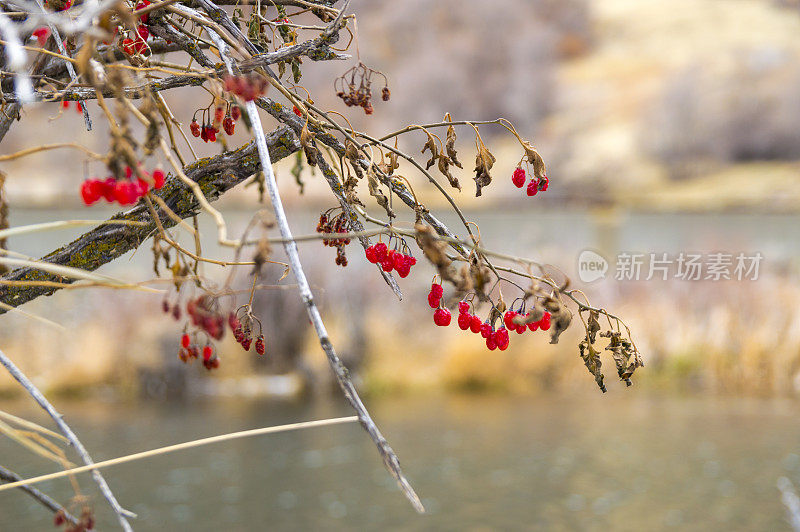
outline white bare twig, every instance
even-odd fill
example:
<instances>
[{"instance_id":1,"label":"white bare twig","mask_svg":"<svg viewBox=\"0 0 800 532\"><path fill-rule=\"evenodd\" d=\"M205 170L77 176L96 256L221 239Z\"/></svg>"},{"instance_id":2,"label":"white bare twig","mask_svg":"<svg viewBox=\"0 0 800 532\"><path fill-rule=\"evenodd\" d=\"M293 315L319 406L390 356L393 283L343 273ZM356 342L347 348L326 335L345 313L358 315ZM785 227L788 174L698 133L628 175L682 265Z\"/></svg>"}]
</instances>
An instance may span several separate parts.
<instances>
[{"instance_id":1,"label":"white bare twig","mask_svg":"<svg viewBox=\"0 0 800 532\"><path fill-rule=\"evenodd\" d=\"M5 52L7 59L6 65L8 69L16 73L14 80L15 86L15 91L18 101L23 104L32 103L34 99L33 87L26 68L26 53L16 26L6 14L0 14L0 34L5 42Z\"/></svg>"}]
</instances>

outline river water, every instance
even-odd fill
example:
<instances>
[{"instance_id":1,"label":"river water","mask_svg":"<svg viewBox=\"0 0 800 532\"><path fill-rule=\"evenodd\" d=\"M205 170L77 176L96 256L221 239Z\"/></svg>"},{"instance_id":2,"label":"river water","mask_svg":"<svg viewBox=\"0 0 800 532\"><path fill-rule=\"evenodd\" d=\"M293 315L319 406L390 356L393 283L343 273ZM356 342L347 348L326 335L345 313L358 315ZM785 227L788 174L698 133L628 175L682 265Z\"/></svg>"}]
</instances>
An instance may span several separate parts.
<instances>
[{"instance_id":1,"label":"river water","mask_svg":"<svg viewBox=\"0 0 800 532\"><path fill-rule=\"evenodd\" d=\"M492 396L447 396L404 397L367 401L428 510L427 516L416 515L385 471L368 437L356 423L228 442L113 467L105 473L121 502L139 514L136 530L677 530L789 530L775 481L783 475L800 484L800 404L791 400L658 396L631 389L573 397L520 398ZM129 405L98 401L61 403L65 414L97 460L224 432L350 414L338 397L296 402L250 402L203 399L189 403ZM6 491L0 495L0 530L48 530L49 517L24 494ZM4 439L1 446L4 465L13 464L21 474L36 474L54 468ZM83 475L80 486L91 496L103 530L114 528L112 519L88 476ZM65 501L72 493L65 479L44 483L40 486ZM0 406L40 420L40 414L18 401Z\"/></svg>"}]
</instances>

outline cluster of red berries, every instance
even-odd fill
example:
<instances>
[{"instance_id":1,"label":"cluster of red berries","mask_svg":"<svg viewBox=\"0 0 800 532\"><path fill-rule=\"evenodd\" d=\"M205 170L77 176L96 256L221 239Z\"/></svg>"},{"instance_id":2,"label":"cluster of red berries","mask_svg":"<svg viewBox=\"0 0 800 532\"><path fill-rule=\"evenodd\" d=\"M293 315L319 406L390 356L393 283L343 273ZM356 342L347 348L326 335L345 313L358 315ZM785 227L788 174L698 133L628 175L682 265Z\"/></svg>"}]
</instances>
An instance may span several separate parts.
<instances>
[{"instance_id":1,"label":"cluster of red berries","mask_svg":"<svg viewBox=\"0 0 800 532\"><path fill-rule=\"evenodd\" d=\"M489 350L498 349L502 351L507 349L510 342L509 331L516 331L519 335L526 331L549 330L551 326L551 316L549 312L545 312L542 318L536 322L518 325L513 321L515 317L522 315L528 317L529 313L523 314L513 311L506 312L503 317L504 326L496 329L489 320L484 321L478 316L470 312L470 304L466 301L458 302L459 315L457 321L459 328L464 331L468 330L483 337ZM441 284L432 283L428 298L430 307L435 309L433 317L435 325L444 327L450 325L452 317L449 310L441 306L441 301L443 297L443 288Z\"/></svg>"},{"instance_id":2,"label":"cluster of red berries","mask_svg":"<svg viewBox=\"0 0 800 532\"><path fill-rule=\"evenodd\" d=\"M239 107L235 105L230 105L227 110L222 106L217 106L214 111L213 118L209 123L205 119L206 110L203 110L204 122L202 126L198 122L194 116L190 125L190 131L194 137L199 137L205 142L215 142L217 134L221 127L225 132L229 136L234 134L236 121L241 117L241 111Z\"/></svg>"},{"instance_id":3,"label":"cluster of red berries","mask_svg":"<svg viewBox=\"0 0 800 532\"><path fill-rule=\"evenodd\" d=\"M268 86L268 82L265 77L252 73L244 76L226 76L223 81L225 90L234 94L246 101L252 101L264 94Z\"/></svg>"},{"instance_id":4,"label":"cluster of red berries","mask_svg":"<svg viewBox=\"0 0 800 532\"><path fill-rule=\"evenodd\" d=\"M367 115L373 114L374 110L372 103L371 78L373 74L378 74L384 77L384 82L387 78L381 73L367 67L362 63L351 68L340 77L335 80L334 85L337 89L337 95L348 107L355 106L361 106ZM388 101L390 98L390 90L386 84L381 91L381 96L383 101Z\"/></svg>"},{"instance_id":5,"label":"cluster of red berries","mask_svg":"<svg viewBox=\"0 0 800 532\"><path fill-rule=\"evenodd\" d=\"M83 106L81 102L77 101L75 103L75 108L78 113L82 113L83 111ZM61 104L62 109L69 109L70 107L71 102L69 101L62 101Z\"/></svg>"},{"instance_id":6,"label":"cluster of red berries","mask_svg":"<svg viewBox=\"0 0 800 532\"><path fill-rule=\"evenodd\" d=\"M200 354L199 346L193 342L191 337L188 333L184 333L181 337L181 345L178 356L181 361L185 363L198 358ZM208 370L217 369L221 363L212 344L206 343L202 349L202 361L204 367Z\"/></svg>"},{"instance_id":7,"label":"cluster of red berries","mask_svg":"<svg viewBox=\"0 0 800 532\"><path fill-rule=\"evenodd\" d=\"M532 177L526 188L526 192L528 196L535 196L540 191L546 191L549 184L549 180L546 175L543 175L541 179L534 177ZM525 184L526 178L527 180L526 171L521 167L517 167L512 174L512 183L518 188L522 188Z\"/></svg>"},{"instance_id":8,"label":"cluster of red berries","mask_svg":"<svg viewBox=\"0 0 800 532\"><path fill-rule=\"evenodd\" d=\"M132 38L128 37L123 39L121 42L122 49L125 54L129 56L139 55L143 55L148 49L146 42L150 35L150 31L147 25L149 21L149 12L140 17L140 24L136 26L135 32ZM135 10L143 9L152 3L148 0L141 0L135 4Z\"/></svg>"},{"instance_id":9,"label":"cluster of red berries","mask_svg":"<svg viewBox=\"0 0 800 532\"><path fill-rule=\"evenodd\" d=\"M223 315L219 312L217 299L205 294L191 300L187 304L187 312L191 320L193 325L201 329L214 339L219 340L223 337L225 329Z\"/></svg>"},{"instance_id":10,"label":"cluster of red berries","mask_svg":"<svg viewBox=\"0 0 800 532\"><path fill-rule=\"evenodd\" d=\"M348 227L349 223L346 214L343 212L330 218L330 211L327 211L321 214L316 229L316 233L331 234L335 233L344 234L348 233ZM336 247L337 253L335 264L346 267L348 263L345 251L345 246L349 244L351 240L348 238L339 238L329 239L323 239L323 245L331 247Z\"/></svg>"},{"instance_id":11,"label":"cluster of red berries","mask_svg":"<svg viewBox=\"0 0 800 532\"><path fill-rule=\"evenodd\" d=\"M61 527L65 525L64 532L85 532L94 529L95 521L92 510L89 506L84 506L82 509L81 514L76 523L72 523L68 521L64 508L58 510L54 515L53 523L55 527Z\"/></svg>"},{"instance_id":12,"label":"cluster of red berries","mask_svg":"<svg viewBox=\"0 0 800 532\"><path fill-rule=\"evenodd\" d=\"M125 178L119 180L112 176L102 179L88 179L83 182L80 188L80 192L83 202L88 206L103 198L110 202L117 202L121 205L130 205L135 203L150 190L150 183L140 177L133 179L133 172L130 167L126 167ZM155 169L150 177L153 182L153 188L159 189L164 186L165 178L163 170ZM148 174L143 171L144 176Z\"/></svg>"},{"instance_id":13,"label":"cluster of red berries","mask_svg":"<svg viewBox=\"0 0 800 532\"><path fill-rule=\"evenodd\" d=\"M527 331L527 330L534 331L540 330L545 331L549 330L551 326L551 314L548 312L544 312L543 316L539 321L518 325L513 321L515 317L520 316L528 317L529 313L522 314L514 311L509 310L504 315L503 319L504 323L509 330L516 331L519 335Z\"/></svg>"},{"instance_id":14,"label":"cluster of red berries","mask_svg":"<svg viewBox=\"0 0 800 532\"><path fill-rule=\"evenodd\" d=\"M245 310L244 319L244 323L233 313L229 314L228 323L236 340L242 347L245 351L249 351L254 337L252 327L254 320L259 326L259 335L255 336L255 350L258 355L265 355L265 342L261 327L261 323L253 317ZM240 311L248 308L241 306Z\"/></svg>"},{"instance_id":15,"label":"cluster of red berries","mask_svg":"<svg viewBox=\"0 0 800 532\"><path fill-rule=\"evenodd\" d=\"M396 271L401 278L407 277L410 273L411 269L417 262L413 256L405 254L397 250L393 249L389 250L387 245L383 242L379 242L365 249L365 254L368 261L375 264L380 264L381 268L386 272Z\"/></svg>"}]
</instances>

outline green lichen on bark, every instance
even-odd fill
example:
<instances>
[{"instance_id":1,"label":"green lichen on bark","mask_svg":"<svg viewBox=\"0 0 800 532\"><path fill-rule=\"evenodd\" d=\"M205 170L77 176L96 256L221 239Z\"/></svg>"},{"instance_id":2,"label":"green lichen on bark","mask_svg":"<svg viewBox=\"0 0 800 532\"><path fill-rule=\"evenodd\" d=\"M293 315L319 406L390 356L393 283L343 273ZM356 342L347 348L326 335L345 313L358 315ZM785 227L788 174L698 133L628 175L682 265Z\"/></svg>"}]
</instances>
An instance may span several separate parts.
<instances>
[{"instance_id":1,"label":"green lichen on bark","mask_svg":"<svg viewBox=\"0 0 800 532\"><path fill-rule=\"evenodd\" d=\"M41 261L92 271L136 248L157 228L145 203L140 202L131 209L111 217L110 221L130 221L143 223L143 225L103 224L85 233L73 241L43 257ZM217 156L201 159L185 167L184 174L197 183L208 201L213 201L260 169L260 163L254 141L237 149ZM170 174L162 188L155 192L180 218L186 218L198 213L201 207L189 187L178 178ZM15 307L43 295L52 295L58 287L7 285L0 286L0 302ZM271 158L276 161L286 157L300 149L300 144L289 127L281 127L267 138ZM74 282L60 276L29 267L16 269L1 277L1 281L35 281ZM162 210L157 209L162 225L167 228L176 225L175 221Z\"/></svg>"}]
</instances>

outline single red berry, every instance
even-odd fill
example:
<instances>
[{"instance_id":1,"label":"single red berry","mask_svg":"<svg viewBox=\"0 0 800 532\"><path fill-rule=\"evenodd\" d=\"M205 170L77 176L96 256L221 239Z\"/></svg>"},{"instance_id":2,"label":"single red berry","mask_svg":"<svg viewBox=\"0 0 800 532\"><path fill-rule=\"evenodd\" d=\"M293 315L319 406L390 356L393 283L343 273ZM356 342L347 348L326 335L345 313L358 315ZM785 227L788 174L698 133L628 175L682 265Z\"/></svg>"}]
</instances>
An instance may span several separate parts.
<instances>
[{"instance_id":1,"label":"single red berry","mask_svg":"<svg viewBox=\"0 0 800 532\"><path fill-rule=\"evenodd\" d=\"M432 283L430 291L431 294L436 294L434 295L438 298L442 298L444 293L442 284Z\"/></svg>"},{"instance_id":2,"label":"single red berry","mask_svg":"<svg viewBox=\"0 0 800 532\"><path fill-rule=\"evenodd\" d=\"M83 106L81 102L76 102L75 108L77 113L79 113L79 114L83 112Z\"/></svg>"},{"instance_id":3,"label":"single red berry","mask_svg":"<svg viewBox=\"0 0 800 532\"><path fill-rule=\"evenodd\" d=\"M508 347L510 342L508 330L505 328L500 328L493 334L493 338L498 348L503 351Z\"/></svg>"},{"instance_id":4,"label":"single red berry","mask_svg":"<svg viewBox=\"0 0 800 532\"><path fill-rule=\"evenodd\" d=\"M265 344L263 335L259 335L259 336L256 340L255 348L258 355L264 355L265 353Z\"/></svg>"},{"instance_id":5,"label":"single red berry","mask_svg":"<svg viewBox=\"0 0 800 532\"><path fill-rule=\"evenodd\" d=\"M488 323L482 323L480 331L482 337L487 338L491 337L493 333L493 329L491 325Z\"/></svg>"},{"instance_id":6,"label":"single red berry","mask_svg":"<svg viewBox=\"0 0 800 532\"><path fill-rule=\"evenodd\" d=\"M150 34L149 29L145 26L140 24L137 28L137 32L141 39L143 40L147 40Z\"/></svg>"},{"instance_id":7,"label":"single red berry","mask_svg":"<svg viewBox=\"0 0 800 532\"><path fill-rule=\"evenodd\" d=\"M529 183L526 190L527 195L531 197L536 195L538 191L538 180L534 179L532 179Z\"/></svg>"},{"instance_id":8,"label":"single red berry","mask_svg":"<svg viewBox=\"0 0 800 532\"><path fill-rule=\"evenodd\" d=\"M468 314L470 309L470 304L466 301L459 301L458 306L459 314Z\"/></svg>"},{"instance_id":9,"label":"single red berry","mask_svg":"<svg viewBox=\"0 0 800 532\"><path fill-rule=\"evenodd\" d=\"M514 171L512 175L512 183L518 188L523 188L526 178L526 173L524 169L518 166Z\"/></svg>"},{"instance_id":10,"label":"single red berry","mask_svg":"<svg viewBox=\"0 0 800 532\"><path fill-rule=\"evenodd\" d=\"M235 123L231 116L227 116L223 121L223 129L227 135L233 135L235 128Z\"/></svg>"},{"instance_id":11,"label":"single red berry","mask_svg":"<svg viewBox=\"0 0 800 532\"><path fill-rule=\"evenodd\" d=\"M513 320L518 314L517 312L513 311L507 311L504 316L503 320L506 327L511 330L515 330L517 327Z\"/></svg>"},{"instance_id":12,"label":"single red berry","mask_svg":"<svg viewBox=\"0 0 800 532\"><path fill-rule=\"evenodd\" d=\"M399 252L392 253L392 258L394 269L399 271L399 270L405 263L405 255Z\"/></svg>"},{"instance_id":13,"label":"single red berry","mask_svg":"<svg viewBox=\"0 0 800 532\"><path fill-rule=\"evenodd\" d=\"M54 526L59 527L66 523L66 518L65 513L63 509L59 509L54 516Z\"/></svg>"},{"instance_id":14,"label":"single red berry","mask_svg":"<svg viewBox=\"0 0 800 532\"><path fill-rule=\"evenodd\" d=\"M116 183L116 179L112 177L109 177L102 181L101 182L101 189L102 195L104 199L109 202L113 202L115 197Z\"/></svg>"},{"instance_id":15,"label":"single red berry","mask_svg":"<svg viewBox=\"0 0 800 532\"><path fill-rule=\"evenodd\" d=\"M46 42L50 35L50 29L46 27L42 27L34 30L33 34L37 39L40 46L45 46Z\"/></svg>"},{"instance_id":16,"label":"single red berry","mask_svg":"<svg viewBox=\"0 0 800 532\"><path fill-rule=\"evenodd\" d=\"M214 352L213 347L210 345L205 345L202 352L204 362L205 361L209 361L211 358Z\"/></svg>"},{"instance_id":17,"label":"single red berry","mask_svg":"<svg viewBox=\"0 0 800 532\"><path fill-rule=\"evenodd\" d=\"M134 42L131 38L126 38L122 40L122 46L124 53L130 56L134 55L135 51Z\"/></svg>"},{"instance_id":18,"label":"single red berry","mask_svg":"<svg viewBox=\"0 0 800 532\"><path fill-rule=\"evenodd\" d=\"M135 183L135 189L137 197L141 197L147 194L149 190L149 184L144 180L138 177Z\"/></svg>"},{"instance_id":19,"label":"single red berry","mask_svg":"<svg viewBox=\"0 0 800 532\"><path fill-rule=\"evenodd\" d=\"M393 262L390 257L387 256L381 263L381 265L382 269L386 272L388 272L392 271L393 267Z\"/></svg>"},{"instance_id":20,"label":"single red berry","mask_svg":"<svg viewBox=\"0 0 800 532\"><path fill-rule=\"evenodd\" d=\"M97 179L89 179L84 181L80 188L81 197L86 205L90 205L99 200L102 195L102 185Z\"/></svg>"},{"instance_id":21,"label":"single red berry","mask_svg":"<svg viewBox=\"0 0 800 532\"><path fill-rule=\"evenodd\" d=\"M498 347L495 340L493 335L488 336L490 337L486 337L486 345L488 349L493 351L494 350Z\"/></svg>"},{"instance_id":22,"label":"single red berry","mask_svg":"<svg viewBox=\"0 0 800 532\"><path fill-rule=\"evenodd\" d=\"M523 326L518 326L516 329L517 334L522 334L527 330L526 326L522 325Z\"/></svg>"},{"instance_id":23,"label":"single red berry","mask_svg":"<svg viewBox=\"0 0 800 532\"><path fill-rule=\"evenodd\" d=\"M232 330L234 330L241 325L238 319L235 314L236 313L231 312L228 316L228 323L231 329Z\"/></svg>"},{"instance_id":24,"label":"single red berry","mask_svg":"<svg viewBox=\"0 0 800 532\"><path fill-rule=\"evenodd\" d=\"M462 330L466 330L470 328L471 319L471 315L467 313L460 313L457 320L458 327Z\"/></svg>"},{"instance_id":25,"label":"single red berry","mask_svg":"<svg viewBox=\"0 0 800 532\"><path fill-rule=\"evenodd\" d=\"M449 310L445 308L438 308L434 313L434 323L439 326L448 326L451 321L451 314Z\"/></svg>"},{"instance_id":26,"label":"single red berry","mask_svg":"<svg viewBox=\"0 0 800 532\"><path fill-rule=\"evenodd\" d=\"M434 292L430 292L428 295L428 302L430 307L435 309L439 307L441 301L441 297L437 297L437 296Z\"/></svg>"},{"instance_id":27,"label":"single red berry","mask_svg":"<svg viewBox=\"0 0 800 532\"><path fill-rule=\"evenodd\" d=\"M411 266L408 262L404 261L400 266L395 268L397 272L398 275L402 278L403 278L407 277L410 273Z\"/></svg>"},{"instance_id":28,"label":"single red berry","mask_svg":"<svg viewBox=\"0 0 800 532\"><path fill-rule=\"evenodd\" d=\"M168 313L170 310L170 306L167 300L163 300L162 303L162 310L164 313Z\"/></svg>"},{"instance_id":29,"label":"single red berry","mask_svg":"<svg viewBox=\"0 0 800 532\"><path fill-rule=\"evenodd\" d=\"M190 124L190 131L194 137L200 137L201 133L200 125L194 118Z\"/></svg>"},{"instance_id":30,"label":"single red berry","mask_svg":"<svg viewBox=\"0 0 800 532\"><path fill-rule=\"evenodd\" d=\"M537 322L529 322L527 325L528 329L532 331L536 331L538 330L540 325L540 321L535 321ZM527 318L528 314L526 314Z\"/></svg>"},{"instance_id":31,"label":"single red berry","mask_svg":"<svg viewBox=\"0 0 800 532\"><path fill-rule=\"evenodd\" d=\"M376 256L378 262L384 262L388 255L388 248L386 244L382 242L380 242L374 245Z\"/></svg>"},{"instance_id":32,"label":"single red berry","mask_svg":"<svg viewBox=\"0 0 800 532\"><path fill-rule=\"evenodd\" d=\"M300 109L296 106L293 106L293 110L294 114L298 116L298 117L302 117L302 113Z\"/></svg>"},{"instance_id":33,"label":"single red berry","mask_svg":"<svg viewBox=\"0 0 800 532\"><path fill-rule=\"evenodd\" d=\"M215 108L214 115L214 122L217 123L221 123L225 114L225 110L222 106L218 106Z\"/></svg>"},{"instance_id":34,"label":"single red berry","mask_svg":"<svg viewBox=\"0 0 800 532\"><path fill-rule=\"evenodd\" d=\"M234 121L237 121L241 116L241 111L238 105L233 105L230 110L231 116Z\"/></svg>"},{"instance_id":35,"label":"single red berry","mask_svg":"<svg viewBox=\"0 0 800 532\"><path fill-rule=\"evenodd\" d=\"M539 324L539 328L544 331L549 330L551 326L551 316L549 312L545 312L544 317L540 320Z\"/></svg>"},{"instance_id":36,"label":"single red berry","mask_svg":"<svg viewBox=\"0 0 800 532\"><path fill-rule=\"evenodd\" d=\"M181 338L181 346L184 348L188 348L191 342L190 337L188 334L184 333Z\"/></svg>"},{"instance_id":37,"label":"single red berry","mask_svg":"<svg viewBox=\"0 0 800 532\"><path fill-rule=\"evenodd\" d=\"M470 319L470 331L473 333L480 333L483 325L482 320L477 315L472 315Z\"/></svg>"},{"instance_id":38,"label":"single red berry","mask_svg":"<svg viewBox=\"0 0 800 532\"><path fill-rule=\"evenodd\" d=\"M545 191L548 189L549 181L548 177L545 175L543 175L539 185L539 190L541 191Z\"/></svg>"},{"instance_id":39,"label":"single red berry","mask_svg":"<svg viewBox=\"0 0 800 532\"><path fill-rule=\"evenodd\" d=\"M68 109L70 106L70 102L68 101L62 101L62 105L61 103L62 109Z\"/></svg>"},{"instance_id":40,"label":"single red berry","mask_svg":"<svg viewBox=\"0 0 800 532\"><path fill-rule=\"evenodd\" d=\"M365 250L365 255L367 259L369 262L374 264L378 262L377 256L377 252L375 248L375 245L374 245L367 247Z\"/></svg>"},{"instance_id":41,"label":"single red berry","mask_svg":"<svg viewBox=\"0 0 800 532\"><path fill-rule=\"evenodd\" d=\"M157 169L153 171L152 177L154 182L154 188L158 189L162 188L165 182L165 174L161 169Z\"/></svg>"},{"instance_id":42,"label":"single red berry","mask_svg":"<svg viewBox=\"0 0 800 532\"><path fill-rule=\"evenodd\" d=\"M246 337L241 343L242 346L245 351L249 351L252 342L252 338L248 337Z\"/></svg>"}]
</instances>

